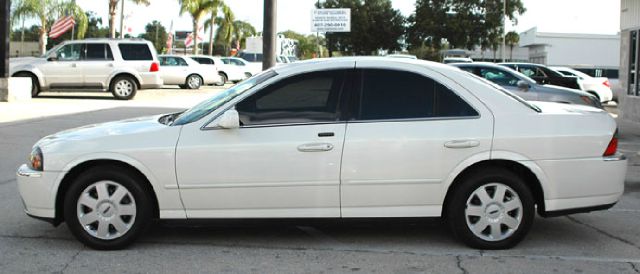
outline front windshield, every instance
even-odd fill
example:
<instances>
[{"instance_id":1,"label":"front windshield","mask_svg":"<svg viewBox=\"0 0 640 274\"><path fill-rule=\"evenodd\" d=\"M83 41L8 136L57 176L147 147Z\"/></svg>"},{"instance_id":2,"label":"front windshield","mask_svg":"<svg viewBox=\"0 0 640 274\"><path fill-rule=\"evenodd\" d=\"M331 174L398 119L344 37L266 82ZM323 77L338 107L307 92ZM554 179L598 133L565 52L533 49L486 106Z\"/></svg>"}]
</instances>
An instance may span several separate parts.
<instances>
[{"instance_id":1,"label":"front windshield","mask_svg":"<svg viewBox=\"0 0 640 274\"><path fill-rule=\"evenodd\" d=\"M40 57L45 58L46 58L50 56L53 52L55 52L61 47L65 44L64 43L60 43L62 44L59 44L55 46L47 51Z\"/></svg>"},{"instance_id":2,"label":"front windshield","mask_svg":"<svg viewBox=\"0 0 640 274\"><path fill-rule=\"evenodd\" d=\"M182 125L196 121L207 115L219 107L253 87L277 75L273 70L267 70L239 83L236 85L224 91L217 94L211 98L206 100L187 110L176 117L172 125Z\"/></svg>"}]
</instances>

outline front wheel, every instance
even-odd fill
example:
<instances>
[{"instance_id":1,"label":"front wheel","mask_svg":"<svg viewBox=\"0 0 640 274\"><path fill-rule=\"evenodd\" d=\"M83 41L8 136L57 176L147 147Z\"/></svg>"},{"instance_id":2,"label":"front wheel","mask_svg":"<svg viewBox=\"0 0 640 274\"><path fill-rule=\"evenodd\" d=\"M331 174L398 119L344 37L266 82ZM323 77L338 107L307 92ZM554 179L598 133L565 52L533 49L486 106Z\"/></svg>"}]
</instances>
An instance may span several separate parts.
<instances>
[{"instance_id":1,"label":"front wheel","mask_svg":"<svg viewBox=\"0 0 640 274\"><path fill-rule=\"evenodd\" d=\"M65 196L64 203L64 218L73 235L84 244L95 249L108 250L122 249L134 242L150 223L152 214L151 200L145 188L141 186L140 178L129 172L116 166L96 167L81 174L69 189Z\"/></svg>"},{"instance_id":2,"label":"front wheel","mask_svg":"<svg viewBox=\"0 0 640 274\"><path fill-rule=\"evenodd\" d=\"M471 247L481 249L505 249L513 247L525 237L533 222L535 208L532 194L523 180L510 171L496 168L486 168L469 175L454 189L447 208L447 221L455 236Z\"/></svg>"},{"instance_id":3,"label":"front wheel","mask_svg":"<svg viewBox=\"0 0 640 274\"><path fill-rule=\"evenodd\" d=\"M228 80L227 75L221 72L219 72L220 80L221 78L220 82L215 84L217 86L224 86Z\"/></svg>"},{"instance_id":4,"label":"front wheel","mask_svg":"<svg viewBox=\"0 0 640 274\"><path fill-rule=\"evenodd\" d=\"M200 76L193 74L187 77L185 85L186 85L188 89L198 89L202 86L203 82L202 78Z\"/></svg>"},{"instance_id":5,"label":"front wheel","mask_svg":"<svg viewBox=\"0 0 640 274\"><path fill-rule=\"evenodd\" d=\"M32 85L31 93L31 97L34 98L38 96L40 92L40 88L38 80L35 76L29 73L21 72L14 74L14 77L27 77L31 79Z\"/></svg>"}]
</instances>

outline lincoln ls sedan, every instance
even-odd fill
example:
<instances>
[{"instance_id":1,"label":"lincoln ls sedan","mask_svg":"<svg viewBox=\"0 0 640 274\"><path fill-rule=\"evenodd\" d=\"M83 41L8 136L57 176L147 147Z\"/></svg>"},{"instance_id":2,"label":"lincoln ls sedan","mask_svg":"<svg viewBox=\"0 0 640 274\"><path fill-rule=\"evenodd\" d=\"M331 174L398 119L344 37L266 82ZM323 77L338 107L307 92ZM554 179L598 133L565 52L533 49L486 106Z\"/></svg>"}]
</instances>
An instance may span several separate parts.
<instances>
[{"instance_id":1,"label":"lincoln ls sedan","mask_svg":"<svg viewBox=\"0 0 640 274\"><path fill-rule=\"evenodd\" d=\"M447 65L411 59L363 57L348 57L297 62L267 70L240 83L185 111L87 126L60 132L43 138L34 145L28 162L17 170L18 183L26 214L58 225L64 221L73 235L87 246L98 249L119 249L128 246L158 219L322 218L387 218L390 223L397 217L443 217L455 236L470 247L482 249L506 249L514 246L524 238L531 227L536 213L544 217L606 209L614 205L623 193L627 161L617 150L616 123L605 111L594 107L546 102L529 102L483 79Z\"/></svg>"}]
</instances>

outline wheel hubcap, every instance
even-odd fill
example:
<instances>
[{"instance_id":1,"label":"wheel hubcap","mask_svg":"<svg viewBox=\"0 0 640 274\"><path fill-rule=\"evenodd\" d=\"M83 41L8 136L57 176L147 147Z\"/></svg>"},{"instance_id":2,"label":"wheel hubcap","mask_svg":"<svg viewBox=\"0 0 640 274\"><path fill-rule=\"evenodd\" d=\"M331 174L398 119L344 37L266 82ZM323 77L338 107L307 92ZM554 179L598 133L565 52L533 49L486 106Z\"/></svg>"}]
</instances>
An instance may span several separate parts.
<instances>
[{"instance_id":1,"label":"wheel hubcap","mask_svg":"<svg viewBox=\"0 0 640 274\"><path fill-rule=\"evenodd\" d=\"M200 86L200 78L196 76L191 76L189 79L188 83L190 88L196 88Z\"/></svg>"},{"instance_id":2,"label":"wheel hubcap","mask_svg":"<svg viewBox=\"0 0 640 274\"><path fill-rule=\"evenodd\" d=\"M522 202L515 191L508 186L501 183L489 183L478 188L471 194L466 203L465 216L467 225L474 235L486 241L501 241L511 236L518 228L522 220L523 210Z\"/></svg>"},{"instance_id":3,"label":"wheel hubcap","mask_svg":"<svg viewBox=\"0 0 640 274\"><path fill-rule=\"evenodd\" d=\"M136 211L136 207L134 197L124 186L112 181L99 181L85 188L78 199L77 206L77 217L81 225L85 231L94 237L105 240L116 239L127 233L135 221Z\"/></svg>"},{"instance_id":4,"label":"wheel hubcap","mask_svg":"<svg viewBox=\"0 0 640 274\"><path fill-rule=\"evenodd\" d=\"M133 89L133 85L130 81L124 80L119 80L115 85L115 92L117 95L125 97L130 95L132 93Z\"/></svg>"}]
</instances>

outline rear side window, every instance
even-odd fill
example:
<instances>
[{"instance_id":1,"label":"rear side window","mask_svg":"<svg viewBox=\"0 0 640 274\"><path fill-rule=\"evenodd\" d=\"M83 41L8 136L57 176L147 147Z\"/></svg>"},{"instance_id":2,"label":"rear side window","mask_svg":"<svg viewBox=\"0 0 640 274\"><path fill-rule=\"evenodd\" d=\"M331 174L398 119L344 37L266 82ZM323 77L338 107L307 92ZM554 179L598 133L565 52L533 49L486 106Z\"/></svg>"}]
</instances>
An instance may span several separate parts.
<instances>
[{"instance_id":1,"label":"rear side window","mask_svg":"<svg viewBox=\"0 0 640 274\"><path fill-rule=\"evenodd\" d=\"M121 43L117 45L122 55L123 60L142 61L140 60L149 61L153 60L153 56L147 44L135 43Z\"/></svg>"},{"instance_id":2,"label":"rear side window","mask_svg":"<svg viewBox=\"0 0 640 274\"><path fill-rule=\"evenodd\" d=\"M427 77L413 73L401 71L374 69L362 71L361 81L362 85L359 101L359 109L356 114L356 119L365 120L399 119L445 117L455 117L478 116L477 112L456 94L445 86Z\"/></svg>"},{"instance_id":3,"label":"rear side window","mask_svg":"<svg viewBox=\"0 0 640 274\"><path fill-rule=\"evenodd\" d=\"M200 64L214 64L213 60L212 60L208 58L193 57L191 58Z\"/></svg>"},{"instance_id":4,"label":"rear side window","mask_svg":"<svg viewBox=\"0 0 640 274\"><path fill-rule=\"evenodd\" d=\"M108 44L103 44L90 43L86 44L86 60L113 60L113 57L110 48Z\"/></svg>"}]
</instances>

